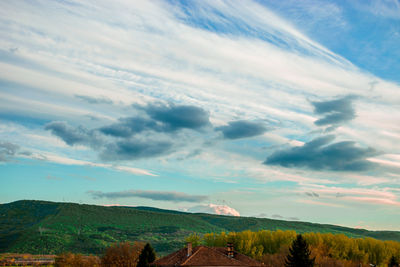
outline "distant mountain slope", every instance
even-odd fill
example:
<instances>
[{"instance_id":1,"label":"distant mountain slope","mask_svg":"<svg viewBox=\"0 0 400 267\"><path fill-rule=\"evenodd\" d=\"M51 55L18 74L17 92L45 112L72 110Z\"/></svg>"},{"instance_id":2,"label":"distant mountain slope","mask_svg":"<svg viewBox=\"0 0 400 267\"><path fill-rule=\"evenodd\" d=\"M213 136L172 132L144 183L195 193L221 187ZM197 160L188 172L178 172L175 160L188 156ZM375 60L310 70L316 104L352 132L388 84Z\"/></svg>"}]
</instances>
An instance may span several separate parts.
<instances>
[{"instance_id":1,"label":"distant mountain slope","mask_svg":"<svg viewBox=\"0 0 400 267\"><path fill-rule=\"evenodd\" d=\"M104 248L115 242L124 241L150 241L159 253L164 254L179 248L183 245L185 237L193 232L202 233L228 231L259 230L293 230L300 232L342 233L351 237L371 237L383 240L393 240L400 241L400 232L390 231L372 231L328 225L247 217L238 217L204 214L196 214L146 207L108 207L70 203L59 203L43 201L32 201L24 200L0 205L0 252L49 253L56 254L66 251L85 253L101 253Z\"/></svg>"}]
</instances>

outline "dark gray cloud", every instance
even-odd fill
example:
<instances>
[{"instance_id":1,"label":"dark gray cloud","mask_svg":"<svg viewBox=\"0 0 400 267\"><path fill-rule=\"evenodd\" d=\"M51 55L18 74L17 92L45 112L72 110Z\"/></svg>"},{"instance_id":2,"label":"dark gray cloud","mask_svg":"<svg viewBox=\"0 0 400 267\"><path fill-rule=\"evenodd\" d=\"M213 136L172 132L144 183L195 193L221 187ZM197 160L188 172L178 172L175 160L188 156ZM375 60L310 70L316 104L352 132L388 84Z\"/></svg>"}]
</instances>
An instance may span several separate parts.
<instances>
[{"instance_id":1,"label":"dark gray cloud","mask_svg":"<svg viewBox=\"0 0 400 267\"><path fill-rule=\"evenodd\" d=\"M377 164L367 160L367 158L380 154L372 148L359 148L354 141L344 141L335 143L331 143L335 138L334 134L326 136L317 138L307 143L302 146L290 148L286 150L277 151L267 158L264 164L271 165L278 165L289 168L294 167L303 167L315 170L348 171L364 171L369 170L378 166Z\"/></svg>"},{"instance_id":2,"label":"dark gray cloud","mask_svg":"<svg viewBox=\"0 0 400 267\"><path fill-rule=\"evenodd\" d=\"M268 129L263 123L259 123L250 121L243 120L240 120L236 121L232 121L227 124L229 125L218 127L215 129L218 131L222 131L224 138L231 139L235 139L252 137L256 136L261 135L267 131Z\"/></svg>"},{"instance_id":3,"label":"dark gray cloud","mask_svg":"<svg viewBox=\"0 0 400 267\"><path fill-rule=\"evenodd\" d=\"M89 130L81 126L73 127L64 122L51 122L45 126L45 129L51 131L53 135L57 136L70 146L77 145L83 145L91 147L100 152L99 157L103 160L107 161L128 160L153 157L167 154L172 152L173 142L167 141L154 140L146 138L139 139L125 138L121 140L113 140L110 142L106 143L106 141L99 138L95 130ZM120 133L119 136L124 137L128 137ZM114 132L114 136L118 136L118 134Z\"/></svg>"},{"instance_id":4,"label":"dark gray cloud","mask_svg":"<svg viewBox=\"0 0 400 267\"><path fill-rule=\"evenodd\" d=\"M86 102L90 104L113 104L113 101L108 98L104 97L94 97L82 95L75 95L75 97Z\"/></svg>"},{"instance_id":5,"label":"dark gray cloud","mask_svg":"<svg viewBox=\"0 0 400 267\"><path fill-rule=\"evenodd\" d=\"M336 198L346 197L346 195L342 193L338 193L340 192L336 193Z\"/></svg>"},{"instance_id":6,"label":"dark gray cloud","mask_svg":"<svg viewBox=\"0 0 400 267\"><path fill-rule=\"evenodd\" d=\"M324 115L324 117L314 122L317 126L332 125L337 125L351 120L355 118L356 116L352 101L356 98L353 96L348 96L334 100L329 101L313 102L310 103L314 106L314 113L320 115Z\"/></svg>"},{"instance_id":7,"label":"dark gray cloud","mask_svg":"<svg viewBox=\"0 0 400 267\"><path fill-rule=\"evenodd\" d=\"M276 214L275 214L271 216L272 218L279 219L284 219L284 217L280 215Z\"/></svg>"},{"instance_id":8,"label":"dark gray cloud","mask_svg":"<svg viewBox=\"0 0 400 267\"><path fill-rule=\"evenodd\" d=\"M205 129L212 127L209 118L208 112L199 107L189 105L159 104L150 104L146 106L135 106L137 115L130 117L119 118L118 122L93 129L88 129L82 126L74 127L69 125L65 122L55 121L45 125L45 129L49 131L54 135L60 138L67 144L71 146L76 145L84 145L92 148L98 151L100 159L107 161L130 160L145 158L156 157L172 153L176 147L181 146L185 140L188 140L187 135L178 140L175 140L181 130L186 129L202 132ZM265 124L242 120L231 122L226 126L220 127L218 130L222 131L225 137L232 139L248 137L259 135L268 130ZM192 153L188 154L188 157L197 156L202 150L196 150Z\"/></svg>"},{"instance_id":9,"label":"dark gray cloud","mask_svg":"<svg viewBox=\"0 0 400 267\"><path fill-rule=\"evenodd\" d=\"M45 125L45 129L51 131L52 134L60 138L67 144L71 146L80 144L81 145L96 147L100 145L100 141L97 137L94 131L91 131L81 126L76 127L76 128L69 125L65 122L58 121L54 121L49 123Z\"/></svg>"},{"instance_id":10,"label":"dark gray cloud","mask_svg":"<svg viewBox=\"0 0 400 267\"><path fill-rule=\"evenodd\" d=\"M140 133L147 130L151 130L159 132L163 131L164 127L155 121L151 119L140 117L129 117L125 118L121 118L118 123L112 124L98 129L104 134L117 137L129 137L135 134Z\"/></svg>"},{"instance_id":11,"label":"dark gray cloud","mask_svg":"<svg viewBox=\"0 0 400 267\"><path fill-rule=\"evenodd\" d=\"M161 201L184 202L200 202L204 201L208 199L208 197L203 195L191 195L184 193L180 192L168 191L154 191L132 190L128 190L126 191L112 192L90 191L86 192L89 194L95 199L103 198L112 199L126 198L137 197Z\"/></svg>"},{"instance_id":12,"label":"dark gray cloud","mask_svg":"<svg viewBox=\"0 0 400 267\"><path fill-rule=\"evenodd\" d=\"M30 156L32 155L32 152L28 151L22 151L18 153L19 155Z\"/></svg>"},{"instance_id":13,"label":"dark gray cloud","mask_svg":"<svg viewBox=\"0 0 400 267\"><path fill-rule=\"evenodd\" d=\"M15 144L8 142L0 142L0 162L4 162L8 161L16 155L18 155L17 154L19 150L19 146Z\"/></svg>"},{"instance_id":14,"label":"dark gray cloud","mask_svg":"<svg viewBox=\"0 0 400 267\"><path fill-rule=\"evenodd\" d=\"M183 105L169 105L157 104L159 105L135 106L138 110L144 111L145 115L139 116L120 118L118 123L102 127L98 130L104 134L117 137L130 137L136 134L146 131L150 131L168 133L174 132L178 130L185 129L198 130L210 125L209 114L201 108L195 106Z\"/></svg>"},{"instance_id":15,"label":"dark gray cloud","mask_svg":"<svg viewBox=\"0 0 400 267\"><path fill-rule=\"evenodd\" d=\"M167 154L171 152L173 145L173 143L169 141L147 140L124 140L109 144L108 144L100 155L100 158L107 161L125 160L129 160L154 157Z\"/></svg>"},{"instance_id":16,"label":"dark gray cloud","mask_svg":"<svg viewBox=\"0 0 400 267\"><path fill-rule=\"evenodd\" d=\"M169 105L157 104L159 105L149 105L145 107L141 107L147 114L150 117L154 120L160 122L164 125L164 131L174 131L180 129L188 129L197 130L210 125L209 117L209 113L200 107L188 105L175 105L171 104Z\"/></svg>"},{"instance_id":17,"label":"dark gray cloud","mask_svg":"<svg viewBox=\"0 0 400 267\"><path fill-rule=\"evenodd\" d=\"M305 192L306 195L310 197L319 197L319 194L318 194L314 192Z\"/></svg>"}]
</instances>

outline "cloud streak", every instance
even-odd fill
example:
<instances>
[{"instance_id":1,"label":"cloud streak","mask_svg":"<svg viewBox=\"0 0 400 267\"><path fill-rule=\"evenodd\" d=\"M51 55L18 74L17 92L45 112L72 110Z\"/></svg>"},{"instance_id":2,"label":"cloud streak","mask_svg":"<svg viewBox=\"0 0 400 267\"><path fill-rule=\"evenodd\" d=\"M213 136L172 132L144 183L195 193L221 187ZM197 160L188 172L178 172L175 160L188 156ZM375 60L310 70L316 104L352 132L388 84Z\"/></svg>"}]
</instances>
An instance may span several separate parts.
<instances>
[{"instance_id":1,"label":"cloud streak","mask_svg":"<svg viewBox=\"0 0 400 267\"><path fill-rule=\"evenodd\" d=\"M157 191L135 190L128 190L126 191L112 192L90 191L86 192L89 194L95 199L99 199L103 198L112 199L131 198L136 197L149 199L159 201L183 202L200 202L204 201L208 199L208 197L204 195L191 195L184 193L180 192L168 191Z\"/></svg>"},{"instance_id":2,"label":"cloud streak","mask_svg":"<svg viewBox=\"0 0 400 267\"><path fill-rule=\"evenodd\" d=\"M113 101L106 97L95 97L84 95L75 95L75 97L86 102L90 104L113 104Z\"/></svg>"}]
</instances>

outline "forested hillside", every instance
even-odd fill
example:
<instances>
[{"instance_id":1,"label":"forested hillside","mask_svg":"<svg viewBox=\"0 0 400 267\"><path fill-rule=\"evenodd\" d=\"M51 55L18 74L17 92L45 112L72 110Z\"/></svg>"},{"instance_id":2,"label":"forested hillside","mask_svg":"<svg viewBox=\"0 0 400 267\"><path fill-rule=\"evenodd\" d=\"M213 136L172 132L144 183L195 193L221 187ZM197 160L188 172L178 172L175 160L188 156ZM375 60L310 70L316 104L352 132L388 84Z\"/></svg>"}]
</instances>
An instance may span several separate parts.
<instances>
[{"instance_id":1,"label":"forested hillside","mask_svg":"<svg viewBox=\"0 0 400 267\"><path fill-rule=\"evenodd\" d=\"M145 207L108 207L67 203L60 203L41 201L16 201L16 202L0 205L0 252L15 252L39 254L58 254L65 251L80 253L100 253L111 244L121 241L148 241L153 245L158 253L165 254L183 246L185 237L193 233L202 234L249 230L255 231L262 230L293 230L297 232L341 233L351 237L371 237L383 240L395 240L400 241L400 232L375 231L347 228L338 226L247 217L238 217L203 214L196 214Z\"/></svg>"}]
</instances>

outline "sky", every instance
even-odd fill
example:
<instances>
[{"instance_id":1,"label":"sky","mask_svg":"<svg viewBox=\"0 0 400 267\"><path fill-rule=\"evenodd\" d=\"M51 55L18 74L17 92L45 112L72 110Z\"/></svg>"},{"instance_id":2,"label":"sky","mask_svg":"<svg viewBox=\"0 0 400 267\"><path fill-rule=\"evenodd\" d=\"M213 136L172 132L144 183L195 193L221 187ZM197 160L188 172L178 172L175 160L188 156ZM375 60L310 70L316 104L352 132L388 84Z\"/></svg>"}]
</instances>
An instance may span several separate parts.
<instances>
[{"instance_id":1,"label":"sky","mask_svg":"<svg viewBox=\"0 0 400 267\"><path fill-rule=\"evenodd\" d=\"M27 199L107 205L148 206L176 210L326 223L375 230L400 230L400 4L399 0L351 1L312 0L264 1L200 1L54 0L0 1L0 204Z\"/></svg>"}]
</instances>

